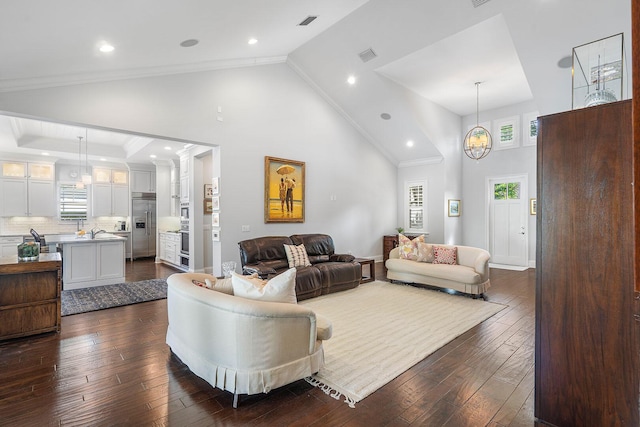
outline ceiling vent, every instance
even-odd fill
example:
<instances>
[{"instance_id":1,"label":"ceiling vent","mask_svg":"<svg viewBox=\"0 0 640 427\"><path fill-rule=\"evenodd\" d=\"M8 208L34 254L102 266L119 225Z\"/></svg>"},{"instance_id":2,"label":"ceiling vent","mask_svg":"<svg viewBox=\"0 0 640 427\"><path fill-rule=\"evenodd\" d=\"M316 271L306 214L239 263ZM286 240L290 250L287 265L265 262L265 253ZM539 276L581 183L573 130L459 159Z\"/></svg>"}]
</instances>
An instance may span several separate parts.
<instances>
[{"instance_id":1,"label":"ceiling vent","mask_svg":"<svg viewBox=\"0 0 640 427\"><path fill-rule=\"evenodd\" d=\"M367 62L377 57L378 55L373 51L374 50L370 48L358 54L361 60L366 63Z\"/></svg>"},{"instance_id":2,"label":"ceiling vent","mask_svg":"<svg viewBox=\"0 0 640 427\"><path fill-rule=\"evenodd\" d=\"M317 16L309 16L297 25L302 26L306 26L308 25L316 19L317 19Z\"/></svg>"},{"instance_id":3,"label":"ceiling vent","mask_svg":"<svg viewBox=\"0 0 640 427\"><path fill-rule=\"evenodd\" d=\"M471 0L474 7L478 7L489 1L490 0Z\"/></svg>"}]
</instances>

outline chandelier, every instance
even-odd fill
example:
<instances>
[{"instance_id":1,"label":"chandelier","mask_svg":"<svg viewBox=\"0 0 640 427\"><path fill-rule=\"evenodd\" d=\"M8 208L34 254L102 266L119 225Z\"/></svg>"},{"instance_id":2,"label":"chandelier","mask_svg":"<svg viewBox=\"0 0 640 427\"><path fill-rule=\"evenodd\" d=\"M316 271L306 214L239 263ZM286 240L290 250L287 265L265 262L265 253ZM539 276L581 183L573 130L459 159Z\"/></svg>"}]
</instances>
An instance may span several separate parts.
<instances>
[{"instance_id":1,"label":"chandelier","mask_svg":"<svg viewBox=\"0 0 640 427\"><path fill-rule=\"evenodd\" d=\"M491 150L492 146L492 139L491 135L487 129L479 125L479 88L480 82L476 82L477 99L476 118L476 126L471 129L466 135L464 139L463 146L464 151L467 156L472 159L479 160L487 156Z\"/></svg>"}]
</instances>

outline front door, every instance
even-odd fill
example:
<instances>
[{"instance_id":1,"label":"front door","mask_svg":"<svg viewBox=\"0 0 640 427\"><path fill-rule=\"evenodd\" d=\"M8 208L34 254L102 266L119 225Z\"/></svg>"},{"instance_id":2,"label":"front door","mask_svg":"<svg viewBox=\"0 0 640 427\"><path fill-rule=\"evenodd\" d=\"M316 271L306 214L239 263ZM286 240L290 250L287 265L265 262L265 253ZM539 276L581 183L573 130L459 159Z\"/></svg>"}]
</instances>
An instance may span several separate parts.
<instances>
[{"instance_id":1,"label":"front door","mask_svg":"<svg viewBox=\"0 0 640 427\"><path fill-rule=\"evenodd\" d=\"M528 213L527 190L527 180L526 176L495 178L489 180L488 190L489 206L489 245L492 263L524 267L528 266L528 241L527 218Z\"/></svg>"}]
</instances>

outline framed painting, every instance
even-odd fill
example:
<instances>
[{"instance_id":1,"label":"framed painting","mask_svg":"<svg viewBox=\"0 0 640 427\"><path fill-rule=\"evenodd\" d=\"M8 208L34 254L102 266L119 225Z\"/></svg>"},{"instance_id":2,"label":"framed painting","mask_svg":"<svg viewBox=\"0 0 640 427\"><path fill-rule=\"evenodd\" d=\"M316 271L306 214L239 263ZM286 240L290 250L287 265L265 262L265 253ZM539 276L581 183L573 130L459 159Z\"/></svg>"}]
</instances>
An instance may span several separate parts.
<instances>
[{"instance_id":1,"label":"framed painting","mask_svg":"<svg viewBox=\"0 0 640 427\"><path fill-rule=\"evenodd\" d=\"M530 201L530 215L536 215L537 213L537 199L535 198L531 198Z\"/></svg>"},{"instance_id":2,"label":"framed painting","mask_svg":"<svg viewBox=\"0 0 640 427\"><path fill-rule=\"evenodd\" d=\"M211 198L213 195L213 185L211 184L204 184L204 197L207 198Z\"/></svg>"},{"instance_id":3,"label":"framed painting","mask_svg":"<svg viewBox=\"0 0 640 427\"><path fill-rule=\"evenodd\" d=\"M204 214L211 214L213 211L213 205L212 200L211 198L208 198L204 199L203 208L204 206Z\"/></svg>"},{"instance_id":4,"label":"framed painting","mask_svg":"<svg viewBox=\"0 0 640 427\"><path fill-rule=\"evenodd\" d=\"M219 184L219 177L214 177L212 180L211 188L212 186L211 193L212 195L216 195L219 194L219 189L220 191Z\"/></svg>"},{"instance_id":5,"label":"framed painting","mask_svg":"<svg viewBox=\"0 0 640 427\"><path fill-rule=\"evenodd\" d=\"M460 200L453 199L449 199L448 202L448 216L451 217L459 217L460 215Z\"/></svg>"},{"instance_id":6,"label":"framed painting","mask_svg":"<svg viewBox=\"0 0 640 427\"><path fill-rule=\"evenodd\" d=\"M305 192L305 163L297 161L265 156L264 208L264 217L265 223L304 222Z\"/></svg>"}]
</instances>

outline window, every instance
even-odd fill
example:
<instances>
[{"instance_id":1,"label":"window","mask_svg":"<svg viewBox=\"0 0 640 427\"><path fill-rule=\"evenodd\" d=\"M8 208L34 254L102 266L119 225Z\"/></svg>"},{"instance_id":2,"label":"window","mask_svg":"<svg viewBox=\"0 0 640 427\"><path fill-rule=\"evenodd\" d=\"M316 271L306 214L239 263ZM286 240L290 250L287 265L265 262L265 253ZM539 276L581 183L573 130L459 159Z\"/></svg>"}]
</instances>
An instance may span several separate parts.
<instances>
[{"instance_id":1,"label":"window","mask_svg":"<svg viewBox=\"0 0 640 427\"><path fill-rule=\"evenodd\" d=\"M516 182L511 183L499 183L494 185L494 200L511 200L520 199L520 183Z\"/></svg>"},{"instance_id":2,"label":"window","mask_svg":"<svg viewBox=\"0 0 640 427\"><path fill-rule=\"evenodd\" d=\"M75 184L60 184L59 189L59 195L60 217L61 220L87 220L87 188L77 189Z\"/></svg>"},{"instance_id":3,"label":"window","mask_svg":"<svg viewBox=\"0 0 640 427\"><path fill-rule=\"evenodd\" d=\"M423 180L418 182L410 182L406 184L406 190L405 195L406 199L405 208L405 228L411 231L424 231L426 227L425 191L426 187L426 184Z\"/></svg>"}]
</instances>

